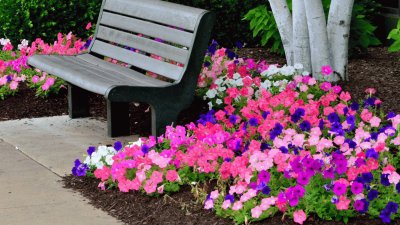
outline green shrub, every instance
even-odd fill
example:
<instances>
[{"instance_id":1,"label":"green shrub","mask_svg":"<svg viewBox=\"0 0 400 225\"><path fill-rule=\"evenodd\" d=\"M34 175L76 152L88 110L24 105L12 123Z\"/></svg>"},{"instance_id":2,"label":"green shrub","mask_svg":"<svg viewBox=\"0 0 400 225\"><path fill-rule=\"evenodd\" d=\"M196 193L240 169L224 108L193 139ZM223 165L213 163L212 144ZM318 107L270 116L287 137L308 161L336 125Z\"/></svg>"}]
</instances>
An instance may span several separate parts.
<instances>
[{"instance_id":1,"label":"green shrub","mask_svg":"<svg viewBox=\"0 0 400 225\"><path fill-rule=\"evenodd\" d=\"M70 0L66 1L54 0L0 0L0 36L9 38L14 43L19 43L21 39L28 39L30 42L39 37L48 42L54 41L58 32L65 33L72 32L83 38L87 37L87 32L85 32L85 27L88 22L96 21L102 0Z\"/></svg>"},{"instance_id":2,"label":"green shrub","mask_svg":"<svg viewBox=\"0 0 400 225\"><path fill-rule=\"evenodd\" d=\"M360 0L355 2L353 10L349 48L353 52L356 50L364 50L371 46L379 45L381 43L374 34L376 27L372 25L371 21L374 20L380 8L380 4L375 0ZM283 47L272 11L265 5L261 5L248 11L248 13L244 16L244 20L249 21L251 29L253 33L253 37L260 37L262 46L267 46L271 47L271 51L284 54ZM326 16L329 12L330 0L322 0ZM287 2L291 10L291 0Z\"/></svg>"},{"instance_id":3,"label":"green shrub","mask_svg":"<svg viewBox=\"0 0 400 225\"><path fill-rule=\"evenodd\" d=\"M388 38L394 41L389 48L389 52L396 52L400 51L400 18L397 24L397 27L395 28L389 33Z\"/></svg>"},{"instance_id":4,"label":"green shrub","mask_svg":"<svg viewBox=\"0 0 400 225\"><path fill-rule=\"evenodd\" d=\"M249 45L254 45L259 42L259 38L253 39L250 30L246 21L242 21L242 19L247 12L251 9L266 2L263 0L253 0L249 1L237 0L167 0L173 2L180 4L201 8L213 11L217 13L217 20L214 26L213 34L213 38L218 41L219 44L226 47L230 47L234 46L235 42L238 41L244 42Z\"/></svg>"}]
</instances>

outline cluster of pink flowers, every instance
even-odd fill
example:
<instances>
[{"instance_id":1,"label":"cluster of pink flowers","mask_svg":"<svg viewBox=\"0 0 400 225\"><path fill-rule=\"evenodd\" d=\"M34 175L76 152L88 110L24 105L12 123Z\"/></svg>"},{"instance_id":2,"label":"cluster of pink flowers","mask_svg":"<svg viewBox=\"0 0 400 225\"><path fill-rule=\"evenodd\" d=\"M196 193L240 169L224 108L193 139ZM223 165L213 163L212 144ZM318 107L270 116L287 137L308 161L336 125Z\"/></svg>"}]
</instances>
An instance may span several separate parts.
<instances>
[{"instance_id":1,"label":"cluster of pink flowers","mask_svg":"<svg viewBox=\"0 0 400 225\"><path fill-rule=\"evenodd\" d=\"M42 39L37 38L30 46L27 40L22 40L18 46L18 50L13 51L14 47L8 39L0 39L0 43L3 47L3 55L7 55L6 60L0 60L0 87L4 92L1 96L3 99L5 94L11 94L16 92L20 83L27 81L28 85L39 89L38 92L47 93L55 83L55 77L45 76L48 74L40 74L40 71L36 71L36 74L26 71L30 69L27 63L29 57L34 54L49 54L72 55L77 54L85 50L88 46L82 41L73 36L71 32L66 35L59 33L57 40L52 44L45 43Z\"/></svg>"},{"instance_id":2,"label":"cluster of pink flowers","mask_svg":"<svg viewBox=\"0 0 400 225\"><path fill-rule=\"evenodd\" d=\"M219 179L219 185L204 199L206 209L214 209L240 223L246 220L265 218L279 211L292 215L295 222L302 224L308 218L305 212L314 213L324 219L341 218L368 213L373 216L379 216L384 222L400 217L397 209L400 198L399 152L400 137L398 129L400 122L400 116L390 112L385 118L377 113L381 102L371 95L375 90L369 89L367 98L361 102L354 101L349 93L341 90L340 86L334 86L327 82L318 82L310 76L296 75L281 93L273 94L265 89L260 89L260 94L251 98L239 109L228 102L218 111L211 111L202 117L197 123L190 123L185 126L169 127L164 135L159 137L142 138L140 144L126 146L114 156L112 165L105 165L95 170L94 175L101 180L100 187L104 188L111 183L117 183L120 190L124 192L142 190L148 194L177 190L170 186L202 181L192 174L201 174L206 177ZM331 73L328 67L324 73ZM332 206L336 210L332 216ZM344 210L348 214L340 214ZM250 215L246 219L242 215Z\"/></svg>"}]
</instances>

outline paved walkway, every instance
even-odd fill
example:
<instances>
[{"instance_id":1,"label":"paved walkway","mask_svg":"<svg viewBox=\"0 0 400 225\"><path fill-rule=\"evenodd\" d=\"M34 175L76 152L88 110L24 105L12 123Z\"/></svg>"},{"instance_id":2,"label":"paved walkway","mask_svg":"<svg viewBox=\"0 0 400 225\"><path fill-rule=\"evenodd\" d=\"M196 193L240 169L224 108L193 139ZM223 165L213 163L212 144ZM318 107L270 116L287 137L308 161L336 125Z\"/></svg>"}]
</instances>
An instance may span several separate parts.
<instances>
[{"instance_id":1,"label":"paved walkway","mask_svg":"<svg viewBox=\"0 0 400 225\"><path fill-rule=\"evenodd\" d=\"M63 188L59 177L70 173L74 159L82 157L89 145L112 144L115 140L106 137L105 123L92 119L77 119L71 120L66 116L0 122L0 225L52 225L56 224L93 225L102 224L107 225L122 224L114 218L84 202L84 198L78 194ZM125 143L129 141L134 141L138 138L132 136L119 139Z\"/></svg>"}]
</instances>

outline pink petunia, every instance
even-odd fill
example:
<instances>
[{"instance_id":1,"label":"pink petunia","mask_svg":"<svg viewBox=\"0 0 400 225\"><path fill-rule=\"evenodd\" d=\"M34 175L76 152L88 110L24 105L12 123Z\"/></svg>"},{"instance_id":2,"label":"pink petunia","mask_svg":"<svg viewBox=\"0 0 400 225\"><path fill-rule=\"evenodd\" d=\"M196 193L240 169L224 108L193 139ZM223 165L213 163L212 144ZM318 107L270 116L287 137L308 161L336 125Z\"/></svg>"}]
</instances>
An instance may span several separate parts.
<instances>
[{"instance_id":1,"label":"pink petunia","mask_svg":"<svg viewBox=\"0 0 400 225\"><path fill-rule=\"evenodd\" d=\"M18 86L19 83L16 81L12 81L9 86L10 86L11 91L12 90L16 90Z\"/></svg>"},{"instance_id":2,"label":"pink petunia","mask_svg":"<svg viewBox=\"0 0 400 225\"><path fill-rule=\"evenodd\" d=\"M294 220L294 222L301 224L303 224L303 223L306 219L307 217L304 211L302 210L297 210L299 211L295 211L293 214Z\"/></svg>"},{"instance_id":3,"label":"pink petunia","mask_svg":"<svg viewBox=\"0 0 400 225\"><path fill-rule=\"evenodd\" d=\"M251 213L253 218L259 218L261 215L263 211L262 210L260 206L258 206L254 207L252 210L251 208Z\"/></svg>"},{"instance_id":4,"label":"pink petunia","mask_svg":"<svg viewBox=\"0 0 400 225\"><path fill-rule=\"evenodd\" d=\"M168 170L166 175L166 179L171 182L175 182L175 181L179 180L179 176L177 172L174 170Z\"/></svg>"},{"instance_id":5,"label":"pink petunia","mask_svg":"<svg viewBox=\"0 0 400 225\"><path fill-rule=\"evenodd\" d=\"M347 199L344 195L341 195L339 199L339 201L336 205L337 210L347 210L351 201L352 200Z\"/></svg>"},{"instance_id":6,"label":"pink petunia","mask_svg":"<svg viewBox=\"0 0 400 225\"><path fill-rule=\"evenodd\" d=\"M324 65L326 66L322 66L321 71L322 74L326 76L328 76L333 72L332 68L328 65Z\"/></svg>"},{"instance_id":7,"label":"pink petunia","mask_svg":"<svg viewBox=\"0 0 400 225\"><path fill-rule=\"evenodd\" d=\"M380 123L381 123L381 119L375 116L371 118L369 122L370 122L372 128L373 127L379 127Z\"/></svg>"},{"instance_id":8,"label":"pink petunia","mask_svg":"<svg viewBox=\"0 0 400 225\"><path fill-rule=\"evenodd\" d=\"M88 30L92 27L92 23L90 22L86 25L85 29Z\"/></svg>"}]
</instances>

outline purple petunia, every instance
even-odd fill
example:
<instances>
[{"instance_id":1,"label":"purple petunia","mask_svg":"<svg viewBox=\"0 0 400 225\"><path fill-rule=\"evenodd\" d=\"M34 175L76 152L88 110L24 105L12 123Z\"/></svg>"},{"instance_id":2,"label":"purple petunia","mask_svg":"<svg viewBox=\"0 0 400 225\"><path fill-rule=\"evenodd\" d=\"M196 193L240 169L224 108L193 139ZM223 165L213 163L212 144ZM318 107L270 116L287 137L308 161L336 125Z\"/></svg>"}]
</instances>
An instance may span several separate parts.
<instances>
[{"instance_id":1,"label":"purple petunia","mask_svg":"<svg viewBox=\"0 0 400 225\"><path fill-rule=\"evenodd\" d=\"M114 148L116 151L120 151L122 148L123 147L121 142L120 141L116 141L114 144Z\"/></svg>"},{"instance_id":2,"label":"purple petunia","mask_svg":"<svg viewBox=\"0 0 400 225\"><path fill-rule=\"evenodd\" d=\"M370 201L374 200L378 195L380 193L376 190L373 189L369 191L367 197L369 201Z\"/></svg>"},{"instance_id":3,"label":"purple petunia","mask_svg":"<svg viewBox=\"0 0 400 225\"><path fill-rule=\"evenodd\" d=\"M389 174L381 174L381 184L385 186L390 186L390 183L388 178Z\"/></svg>"},{"instance_id":4,"label":"purple petunia","mask_svg":"<svg viewBox=\"0 0 400 225\"><path fill-rule=\"evenodd\" d=\"M396 189L397 191L400 195L400 181L398 184L397 182Z\"/></svg>"},{"instance_id":5,"label":"purple petunia","mask_svg":"<svg viewBox=\"0 0 400 225\"><path fill-rule=\"evenodd\" d=\"M251 118L249 121L250 126L256 127L257 125L258 127L258 122L257 118Z\"/></svg>"},{"instance_id":6,"label":"purple petunia","mask_svg":"<svg viewBox=\"0 0 400 225\"><path fill-rule=\"evenodd\" d=\"M335 195L340 196L346 193L347 189L345 184L338 182L337 181L334 185L333 189L332 190Z\"/></svg>"},{"instance_id":7,"label":"purple petunia","mask_svg":"<svg viewBox=\"0 0 400 225\"><path fill-rule=\"evenodd\" d=\"M305 172L300 172L298 175L297 179L297 183L304 186L308 184L310 180L310 178L309 174L308 174Z\"/></svg>"},{"instance_id":8,"label":"purple petunia","mask_svg":"<svg viewBox=\"0 0 400 225\"><path fill-rule=\"evenodd\" d=\"M89 169L88 165L87 165L83 163L82 164L78 158L74 163L74 167L72 169L72 174L75 176L85 176L87 172Z\"/></svg>"},{"instance_id":9,"label":"purple petunia","mask_svg":"<svg viewBox=\"0 0 400 225\"><path fill-rule=\"evenodd\" d=\"M96 151L96 147L94 146L90 146L89 148L88 146L87 152L90 157L93 153L94 152Z\"/></svg>"},{"instance_id":10,"label":"purple petunia","mask_svg":"<svg viewBox=\"0 0 400 225\"><path fill-rule=\"evenodd\" d=\"M270 173L267 171L263 170L259 173L258 178L259 182L261 182L268 183L270 180Z\"/></svg>"},{"instance_id":11,"label":"purple petunia","mask_svg":"<svg viewBox=\"0 0 400 225\"><path fill-rule=\"evenodd\" d=\"M351 186L351 189L352 193L356 195L362 193L363 191L363 184L358 182L354 181Z\"/></svg>"},{"instance_id":12,"label":"purple petunia","mask_svg":"<svg viewBox=\"0 0 400 225\"><path fill-rule=\"evenodd\" d=\"M304 132L310 131L311 127L311 126L310 122L309 122L305 120L299 125L299 126L302 131L306 131Z\"/></svg>"}]
</instances>

